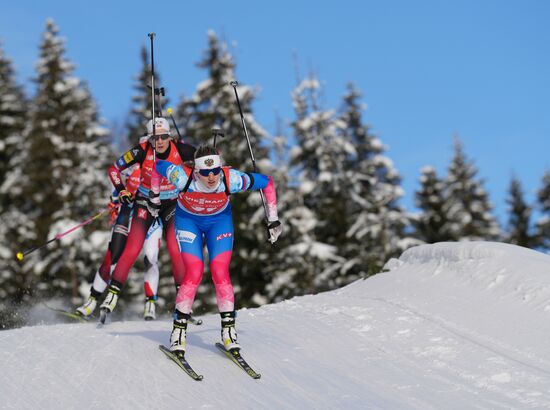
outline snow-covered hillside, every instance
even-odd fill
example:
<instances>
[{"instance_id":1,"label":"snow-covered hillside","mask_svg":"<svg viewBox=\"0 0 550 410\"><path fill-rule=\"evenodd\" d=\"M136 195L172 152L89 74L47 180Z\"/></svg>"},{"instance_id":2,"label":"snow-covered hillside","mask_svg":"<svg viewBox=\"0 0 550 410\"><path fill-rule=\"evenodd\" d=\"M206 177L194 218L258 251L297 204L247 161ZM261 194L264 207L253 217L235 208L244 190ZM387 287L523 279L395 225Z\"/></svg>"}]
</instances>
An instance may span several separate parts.
<instances>
[{"instance_id":1,"label":"snow-covered hillside","mask_svg":"<svg viewBox=\"0 0 550 410\"><path fill-rule=\"evenodd\" d=\"M180 408L221 409L335 409L383 408L387 409L550 408L550 257L524 248L488 242L443 243L412 248L386 266L389 271L332 292L297 298L278 304L240 311L237 324L244 355L263 377L254 381L216 350L213 344L219 337L219 318L214 315L204 317L203 326L190 326L187 358L205 380L194 382L159 351L157 345L167 342L171 326L169 320L152 322L135 321L112 323L98 330L94 324L64 324L37 326L0 332L0 395L2 408L57 409L77 408L112 409Z\"/></svg>"}]
</instances>

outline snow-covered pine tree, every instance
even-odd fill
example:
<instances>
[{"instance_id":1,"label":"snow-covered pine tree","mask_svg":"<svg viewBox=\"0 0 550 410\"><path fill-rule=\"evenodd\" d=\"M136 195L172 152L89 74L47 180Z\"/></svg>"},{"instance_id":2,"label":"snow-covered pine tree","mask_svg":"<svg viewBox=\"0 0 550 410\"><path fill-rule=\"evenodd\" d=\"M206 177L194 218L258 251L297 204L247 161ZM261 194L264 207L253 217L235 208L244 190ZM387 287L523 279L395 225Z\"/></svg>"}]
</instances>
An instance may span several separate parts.
<instances>
[{"instance_id":1,"label":"snow-covered pine tree","mask_svg":"<svg viewBox=\"0 0 550 410\"><path fill-rule=\"evenodd\" d=\"M386 149L380 140L370 133L370 127L363 123L362 116L364 105L360 103L361 93L350 83L344 97L340 116L343 132L342 139L351 143L355 150L354 155L349 156L345 164L346 176L349 186L342 199L347 203L346 211L352 223L347 229L346 251L347 267L352 273L348 276L348 280L380 272L384 264L389 258L399 255L402 251L418 242L405 234L405 229L409 223L408 215L398 203L403 194L400 176L393 163L384 153Z\"/></svg>"},{"instance_id":2,"label":"snow-covered pine tree","mask_svg":"<svg viewBox=\"0 0 550 410\"><path fill-rule=\"evenodd\" d=\"M430 166L422 168L420 180L420 189L415 193L416 199L416 205L421 211L415 218L414 223L416 236L425 243L434 243L443 241L447 241L452 239L448 231L448 223L446 210L445 185L443 180L439 178L435 169Z\"/></svg>"},{"instance_id":3,"label":"snow-covered pine tree","mask_svg":"<svg viewBox=\"0 0 550 410\"><path fill-rule=\"evenodd\" d=\"M478 171L470 160L465 155L460 139L456 136L454 146L454 154L449 167L446 182L448 203L447 210L449 220L450 234L453 240L494 240L499 238L501 234L498 224L492 213L492 207L487 193L483 187L483 181L476 179Z\"/></svg>"},{"instance_id":4,"label":"snow-covered pine tree","mask_svg":"<svg viewBox=\"0 0 550 410\"><path fill-rule=\"evenodd\" d=\"M235 64L225 42L221 41L211 30L208 34L208 46L197 66L207 71L207 79L200 83L191 98L183 98L178 107L177 116L183 138L188 142L196 144L212 144L211 131L215 126L225 133L225 139L218 138L217 144L220 149L224 163L242 171L253 171L247 142L242 128L240 116L233 89L229 83L235 79ZM231 276L236 293L238 306L250 306L263 302L267 278L263 272L270 246L267 242L264 213L259 194L253 193L236 195L232 198L233 214L235 229L235 247L231 267ZM251 87L241 84L237 88L251 143L259 172L270 174L273 169L263 142L267 134L254 118L252 111L252 105L257 93ZM211 284L204 280L196 299L197 312L213 306L213 290Z\"/></svg>"},{"instance_id":5,"label":"snow-covered pine tree","mask_svg":"<svg viewBox=\"0 0 550 410\"><path fill-rule=\"evenodd\" d=\"M525 247L532 247L535 243L531 231L530 219L532 212L532 208L525 202L520 181L517 177L513 176L510 183L509 192L509 196L507 200L509 217L506 235L506 242Z\"/></svg>"},{"instance_id":6,"label":"snow-covered pine tree","mask_svg":"<svg viewBox=\"0 0 550 410\"><path fill-rule=\"evenodd\" d=\"M12 307L24 299L26 278L20 272L20 268L15 258L15 254L21 250L21 244L25 242L24 237L33 231L33 225L20 210L24 200L18 185L21 180L24 163L20 162L21 152L26 144L23 135L26 119L26 109L27 103L22 88L16 83L14 70L10 59L5 54L0 44L0 268L3 272L0 276L0 323L11 326L18 321L13 317Z\"/></svg>"},{"instance_id":7,"label":"snow-covered pine tree","mask_svg":"<svg viewBox=\"0 0 550 410\"><path fill-rule=\"evenodd\" d=\"M346 158L355 152L348 139L342 138L342 122L337 119L335 110L321 110L318 95L321 88L316 76L311 75L299 82L292 93L292 97L296 118L291 124L294 138L298 144L291 150L291 175L297 175L296 202L292 208L291 215L286 216L295 226L299 241L295 241L294 249L304 261L297 266L304 271L299 273L297 288L300 293L308 293L335 288L343 282L345 260L340 253L341 249L345 242L345 233L349 223L346 207L346 199L342 197L347 195L349 185L346 176Z\"/></svg>"},{"instance_id":8,"label":"snow-covered pine tree","mask_svg":"<svg viewBox=\"0 0 550 410\"><path fill-rule=\"evenodd\" d=\"M272 303L307 293L315 292L317 288L315 281L316 273L323 266L317 266L314 262L323 260L326 249L330 253L334 253L334 248L324 244L316 243L314 239L314 232L316 219L312 211L305 207L299 187L292 179L288 160L290 149L286 133L283 129L282 120L278 118L276 134L271 139L271 156L274 161L275 169L272 175L277 184L278 208L283 226L283 233L275 245L271 247L269 257L265 262L263 272L270 279L267 288L267 300ZM319 252L318 258L312 258L309 253L314 250Z\"/></svg>"},{"instance_id":9,"label":"snow-covered pine tree","mask_svg":"<svg viewBox=\"0 0 550 410\"><path fill-rule=\"evenodd\" d=\"M24 94L22 88L16 83L14 71L11 60L6 57L1 42L0 45L0 181L4 181L7 173L11 165L9 161L17 149L22 137L21 135L25 125L26 113L26 103ZM5 210L9 200L8 195L3 194L0 198L0 209Z\"/></svg>"},{"instance_id":10,"label":"snow-covered pine tree","mask_svg":"<svg viewBox=\"0 0 550 410\"><path fill-rule=\"evenodd\" d=\"M150 62L150 56L146 47L142 45L140 52L141 70L134 78L134 84L133 86L135 93L132 97L132 103L129 115L126 124L126 148L130 148L138 143L140 137L146 133L146 123L151 119L152 105L151 79L152 75L152 70ZM165 111L168 108L169 100L166 96L158 95L156 98L155 110L157 116L167 115ZM155 63L155 88L159 89L164 86L160 82L159 71Z\"/></svg>"},{"instance_id":11,"label":"snow-covered pine tree","mask_svg":"<svg viewBox=\"0 0 550 410\"><path fill-rule=\"evenodd\" d=\"M550 252L550 171L546 170L542 179L542 186L537 192L537 207L541 214L540 218L537 220L535 228L535 241L536 245L546 252Z\"/></svg>"},{"instance_id":12,"label":"snow-covered pine tree","mask_svg":"<svg viewBox=\"0 0 550 410\"><path fill-rule=\"evenodd\" d=\"M85 83L72 75L75 66L64 57L65 51L64 39L59 36L59 31L53 20L47 20L40 47L40 58L37 65L36 94L30 105L30 120L25 139L30 142L24 160L26 177L21 190L27 200L25 207L27 217L36 222L35 235L32 245L38 245L93 215L104 208L108 202L110 192L105 170L112 154L106 141L107 131L99 123L97 109ZM32 273L36 281L31 292L51 296L55 291L65 296L78 296L79 282L91 274L103 255L108 239L107 223L97 222L74 233L30 255L25 268Z\"/></svg>"}]
</instances>

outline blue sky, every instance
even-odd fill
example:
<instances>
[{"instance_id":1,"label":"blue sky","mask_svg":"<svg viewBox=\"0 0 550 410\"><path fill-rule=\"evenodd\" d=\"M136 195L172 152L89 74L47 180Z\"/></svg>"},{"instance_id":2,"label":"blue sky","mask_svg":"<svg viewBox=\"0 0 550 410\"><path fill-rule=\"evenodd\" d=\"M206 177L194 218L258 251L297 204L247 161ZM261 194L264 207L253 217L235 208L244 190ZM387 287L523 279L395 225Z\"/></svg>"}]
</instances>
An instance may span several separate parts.
<instances>
[{"instance_id":1,"label":"blue sky","mask_svg":"<svg viewBox=\"0 0 550 410\"><path fill-rule=\"evenodd\" d=\"M237 62L237 79L242 83L260 86L261 91L254 107L256 118L269 132L275 132L275 111L288 121L294 118L289 94L296 83L296 60L302 75L313 69L324 86L324 108L338 108L347 82L353 81L363 93L367 108L363 118L389 148L388 155L402 175L406 196L402 204L411 209L421 167L432 164L443 175L452 155L453 136L458 135L463 141L467 155L475 161L501 221L505 220L505 200L511 175L519 176L529 201L533 199L545 170L550 168L550 3L543 0L506 1L486 0L442 1L296 1L282 0L275 2L243 1L175 2L115 1L97 0L93 2L2 0L0 19L0 36L5 52L14 62L20 82L31 92L39 41L47 17L54 18L67 42L67 57L77 64L76 75L88 82L104 117L111 121L122 121L129 109L133 78L140 68L139 47L148 44L147 32L155 31L155 65L174 105L181 94L190 95L206 74L195 66L207 44L207 31L211 29L233 46L232 52Z\"/></svg>"}]
</instances>

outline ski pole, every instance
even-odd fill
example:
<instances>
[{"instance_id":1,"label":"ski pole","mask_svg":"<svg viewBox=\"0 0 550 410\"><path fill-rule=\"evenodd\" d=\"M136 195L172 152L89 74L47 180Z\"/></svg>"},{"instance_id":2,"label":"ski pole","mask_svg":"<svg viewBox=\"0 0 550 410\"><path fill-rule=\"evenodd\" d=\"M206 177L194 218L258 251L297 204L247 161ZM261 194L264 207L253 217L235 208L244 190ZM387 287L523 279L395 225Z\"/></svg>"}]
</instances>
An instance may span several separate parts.
<instances>
[{"instance_id":1,"label":"ski pole","mask_svg":"<svg viewBox=\"0 0 550 410\"><path fill-rule=\"evenodd\" d=\"M180 141L183 141L178 127L174 118L172 114L173 111L172 108L168 108L167 111L170 117L178 135Z\"/></svg>"},{"instance_id":2,"label":"ski pole","mask_svg":"<svg viewBox=\"0 0 550 410\"><path fill-rule=\"evenodd\" d=\"M211 131L213 138L213 147L216 148L217 144L217 137L219 136L222 138L224 138L224 133L221 129L217 128L213 128Z\"/></svg>"},{"instance_id":3,"label":"ski pole","mask_svg":"<svg viewBox=\"0 0 550 410\"><path fill-rule=\"evenodd\" d=\"M15 257L21 262L25 256L35 251L44 247L50 243L60 239L65 236L74 231L84 226L89 224L95 220L101 217L105 214L112 211L112 207L109 207L83 222L82 222L66 231L59 234L40 245L29 249L22 252L18 252ZM121 205L116 205L117 208Z\"/></svg>"},{"instance_id":4,"label":"ski pole","mask_svg":"<svg viewBox=\"0 0 550 410\"><path fill-rule=\"evenodd\" d=\"M152 112L152 129L153 133L152 137L153 143L153 161L156 162L156 135L155 112L155 81L154 76L155 78L154 65L154 39L156 33L152 32L147 35L150 39L151 57L151 78Z\"/></svg>"},{"instance_id":5,"label":"ski pole","mask_svg":"<svg viewBox=\"0 0 550 410\"><path fill-rule=\"evenodd\" d=\"M244 117L241 106L240 101L238 94L237 89L238 82L234 80L229 83L233 87L240 115L242 125L244 132L248 145L250 155L252 162L254 172L257 172L256 166L256 162L254 157L253 152ZM260 194L265 215L266 221L268 221L268 217L267 208L264 195L263 190L260 190Z\"/></svg>"}]
</instances>

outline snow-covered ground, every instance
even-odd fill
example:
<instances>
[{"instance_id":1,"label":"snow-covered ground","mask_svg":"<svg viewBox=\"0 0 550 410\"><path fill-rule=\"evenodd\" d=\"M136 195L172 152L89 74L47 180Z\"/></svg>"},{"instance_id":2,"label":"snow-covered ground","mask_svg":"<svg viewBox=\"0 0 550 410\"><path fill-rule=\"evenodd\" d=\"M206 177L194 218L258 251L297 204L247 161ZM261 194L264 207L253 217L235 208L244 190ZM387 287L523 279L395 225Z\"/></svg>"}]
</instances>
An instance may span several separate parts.
<instances>
[{"instance_id":1,"label":"snow-covered ground","mask_svg":"<svg viewBox=\"0 0 550 410\"><path fill-rule=\"evenodd\" d=\"M550 408L550 256L510 245L484 242L444 243L413 248L387 264L389 271L332 292L296 298L281 303L239 312L237 327L245 358L262 374L261 380L253 380L216 350L213 344L219 337L219 319L216 315L205 316L203 326L190 326L187 358L205 380L194 382L159 351L157 345L167 342L171 326L168 320L149 322L140 321L114 322L100 329L94 324L63 324L36 326L0 332L0 407L22 409L151 409L191 408L202 409L347 409L380 408L387 409Z\"/></svg>"}]
</instances>

